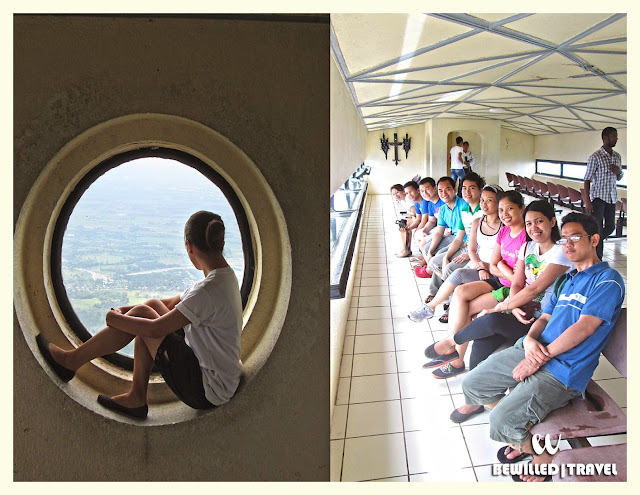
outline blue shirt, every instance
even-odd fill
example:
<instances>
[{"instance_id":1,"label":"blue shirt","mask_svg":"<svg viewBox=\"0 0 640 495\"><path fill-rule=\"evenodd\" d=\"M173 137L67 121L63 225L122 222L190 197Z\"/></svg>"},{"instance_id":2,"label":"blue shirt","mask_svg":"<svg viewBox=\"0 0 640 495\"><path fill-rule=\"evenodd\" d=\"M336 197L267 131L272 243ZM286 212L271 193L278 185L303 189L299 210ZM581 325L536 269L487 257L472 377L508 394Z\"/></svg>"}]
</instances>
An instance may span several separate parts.
<instances>
[{"instance_id":1,"label":"blue shirt","mask_svg":"<svg viewBox=\"0 0 640 495\"><path fill-rule=\"evenodd\" d=\"M417 216L418 214L423 215L428 213L428 208L426 204L429 201L427 201L423 199L422 198L420 202L415 202L414 200L414 205Z\"/></svg>"},{"instance_id":2,"label":"blue shirt","mask_svg":"<svg viewBox=\"0 0 640 495\"><path fill-rule=\"evenodd\" d=\"M434 203L428 200L424 200L427 204L428 212L429 216L435 216L441 206L445 204L442 200L442 199L438 198L437 202Z\"/></svg>"},{"instance_id":3,"label":"blue shirt","mask_svg":"<svg viewBox=\"0 0 640 495\"><path fill-rule=\"evenodd\" d=\"M570 326L577 322L581 315L589 315L599 318L602 322L593 334L574 347L549 360L545 366L551 374L566 386L583 392L592 376L595 369L598 364L599 356L606 343L619 315L624 298L625 290L624 281L620 274L609 266L607 262L601 262L582 271L573 270L567 273L565 281L558 296L554 293L543 312L552 316L538 340L545 345L554 341Z\"/></svg>"},{"instance_id":4,"label":"blue shirt","mask_svg":"<svg viewBox=\"0 0 640 495\"><path fill-rule=\"evenodd\" d=\"M469 207L468 203L459 197L456 196L454 207L450 208L445 202L440 208L440 213L437 225L440 226L444 226L451 229L453 235L456 235L460 228L461 216L461 211L464 206Z\"/></svg>"}]
</instances>

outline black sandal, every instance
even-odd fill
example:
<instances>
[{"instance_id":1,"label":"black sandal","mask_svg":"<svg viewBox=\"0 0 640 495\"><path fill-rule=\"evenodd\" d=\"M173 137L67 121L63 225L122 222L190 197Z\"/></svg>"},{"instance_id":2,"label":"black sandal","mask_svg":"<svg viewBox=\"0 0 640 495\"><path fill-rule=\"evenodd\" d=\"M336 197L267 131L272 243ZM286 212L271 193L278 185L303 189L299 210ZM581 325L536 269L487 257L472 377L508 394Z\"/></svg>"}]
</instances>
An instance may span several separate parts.
<instances>
[{"instance_id":1,"label":"black sandal","mask_svg":"<svg viewBox=\"0 0 640 495\"><path fill-rule=\"evenodd\" d=\"M439 322L446 324L448 323L448 312L444 314L439 318Z\"/></svg>"}]
</instances>

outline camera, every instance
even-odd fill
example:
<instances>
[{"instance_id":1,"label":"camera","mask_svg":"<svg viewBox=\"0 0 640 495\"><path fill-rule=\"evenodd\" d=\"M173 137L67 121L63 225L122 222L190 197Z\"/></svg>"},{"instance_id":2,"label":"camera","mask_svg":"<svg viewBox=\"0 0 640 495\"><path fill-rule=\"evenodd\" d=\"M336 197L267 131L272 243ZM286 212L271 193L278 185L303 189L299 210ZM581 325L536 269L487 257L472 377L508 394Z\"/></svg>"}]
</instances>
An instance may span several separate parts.
<instances>
[{"instance_id":1,"label":"camera","mask_svg":"<svg viewBox=\"0 0 640 495\"><path fill-rule=\"evenodd\" d=\"M396 220L395 224L396 223L401 229L407 227L407 220L405 219L399 219L401 220Z\"/></svg>"}]
</instances>

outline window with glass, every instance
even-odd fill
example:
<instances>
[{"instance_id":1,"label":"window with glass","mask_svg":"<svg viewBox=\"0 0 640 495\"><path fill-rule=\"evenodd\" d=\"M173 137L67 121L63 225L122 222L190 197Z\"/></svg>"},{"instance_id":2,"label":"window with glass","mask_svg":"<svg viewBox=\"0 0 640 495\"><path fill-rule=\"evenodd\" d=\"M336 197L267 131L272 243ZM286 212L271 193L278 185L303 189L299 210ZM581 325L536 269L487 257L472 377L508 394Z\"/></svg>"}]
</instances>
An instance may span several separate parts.
<instances>
[{"instance_id":1,"label":"window with glass","mask_svg":"<svg viewBox=\"0 0 640 495\"><path fill-rule=\"evenodd\" d=\"M536 174L582 181L584 178L586 171L587 163L575 162L536 159ZM617 186L620 187L626 188L627 184L626 171L627 165L622 165L623 172L625 172L621 180L617 181Z\"/></svg>"}]
</instances>

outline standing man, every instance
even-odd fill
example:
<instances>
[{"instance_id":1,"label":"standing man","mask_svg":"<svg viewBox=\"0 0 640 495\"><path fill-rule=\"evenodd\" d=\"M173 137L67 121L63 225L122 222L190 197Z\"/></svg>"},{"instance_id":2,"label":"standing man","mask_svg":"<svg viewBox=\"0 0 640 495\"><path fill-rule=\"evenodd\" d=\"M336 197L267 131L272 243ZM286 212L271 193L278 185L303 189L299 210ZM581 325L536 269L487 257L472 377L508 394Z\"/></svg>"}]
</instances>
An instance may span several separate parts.
<instances>
[{"instance_id":1,"label":"standing man","mask_svg":"<svg viewBox=\"0 0 640 495\"><path fill-rule=\"evenodd\" d=\"M603 146L589 157L587 164L587 168L584 179L585 199L585 211L595 218L600 230L600 238L596 251L599 258L603 258L603 241L615 230L615 207L617 200L617 180L621 179L623 175L620 154L612 150L617 142L617 129L607 126L602 132Z\"/></svg>"},{"instance_id":2,"label":"standing man","mask_svg":"<svg viewBox=\"0 0 640 495\"><path fill-rule=\"evenodd\" d=\"M462 159L464 168L466 174L473 172L473 166L475 163L475 158L473 154L469 149L469 142L464 140L463 145L463 150Z\"/></svg>"},{"instance_id":3,"label":"standing man","mask_svg":"<svg viewBox=\"0 0 640 495\"><path fill-rule=\"evenodd\" d=\"M449 160L451 168L450 176L453 180L453 181L458 183L458 196L461 197L462 179L466 174L464 170L464 165L462 157L463 151L463 138L459 136L456 139L456 146L452 147L449 154Z\"/></svg>"}]
</instances>

